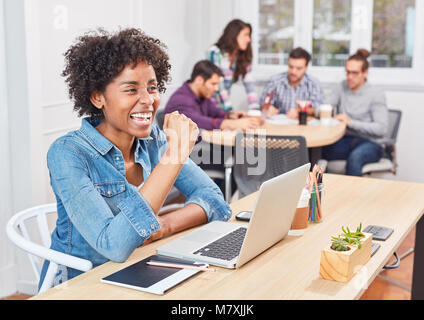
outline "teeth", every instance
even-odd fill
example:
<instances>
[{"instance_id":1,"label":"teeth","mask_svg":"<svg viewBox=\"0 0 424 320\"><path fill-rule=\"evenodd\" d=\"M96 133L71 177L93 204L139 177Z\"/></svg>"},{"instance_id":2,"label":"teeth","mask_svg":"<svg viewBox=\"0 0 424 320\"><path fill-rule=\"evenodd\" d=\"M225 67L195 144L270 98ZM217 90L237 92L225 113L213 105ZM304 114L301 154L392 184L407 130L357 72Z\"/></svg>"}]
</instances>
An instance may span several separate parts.
<instances>
[{"instance_id":1,"label":"teeth","mask_svg":"<svg viewBox=\"0 0 424 320\"><path fill-rule=\"evenodd\" d=\"M131 114L131 117L138 118L146 119L150 119L152 116L152 112L147 112L149 113L137 113Z\"/></svg>"}]
</instances>

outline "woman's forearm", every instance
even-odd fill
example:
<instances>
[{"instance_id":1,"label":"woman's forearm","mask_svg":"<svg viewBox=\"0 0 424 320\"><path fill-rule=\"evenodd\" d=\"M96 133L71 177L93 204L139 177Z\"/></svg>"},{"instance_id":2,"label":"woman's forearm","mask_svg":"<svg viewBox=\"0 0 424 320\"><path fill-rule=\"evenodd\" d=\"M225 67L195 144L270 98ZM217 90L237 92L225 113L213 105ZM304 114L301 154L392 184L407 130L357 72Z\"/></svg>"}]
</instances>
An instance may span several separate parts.
<instances>
[{"instance_id":1,"label":"woman's forearm","mask_svg":"<svg viewBox=\"0 0 424 320\"><path fill-rule=\"evenodd\" d=\"M158 220L162 227L154 233L143 244L145 245L153 241L158 240L167 236L184 230L198 225L206 223L208 221L207 216L203 208L196 204L191 203L180 209L158 216Z\"/></svg>"},{"instance_id":2,"label":"woman's forearm","mask_svg":"<svg viewBox=\"0 0 424 320\"><path fill-rule=\"evenodd\" d=\"M161 217L160 221L163 226L167 226L168 230L168 234L173 234L181 231L207 222L207 216L203 208L196 204L190 203L182 208L165 214L160 216Z\"/></svg>"},{"instance_id":3,"label":"woman's forearm","mask_svg":"<svg viewBox=\"0 0 424 320\"><path fill-rule=\"evenodd\" d=\"M148 178L140 189L140 193L144 198L150 205L155 214L157 214L162 206L169 192L174 184L183 165L183 164L174 159L168 149L168 150L161 159L152 172Z\"/></svg>"}]
</instances>

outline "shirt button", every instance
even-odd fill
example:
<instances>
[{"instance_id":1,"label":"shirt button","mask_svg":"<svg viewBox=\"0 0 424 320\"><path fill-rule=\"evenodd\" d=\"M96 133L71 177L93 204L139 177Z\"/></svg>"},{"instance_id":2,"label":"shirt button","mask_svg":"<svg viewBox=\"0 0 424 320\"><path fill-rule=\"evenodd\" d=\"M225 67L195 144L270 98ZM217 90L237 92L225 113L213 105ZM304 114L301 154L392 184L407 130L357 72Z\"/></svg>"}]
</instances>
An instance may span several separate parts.
<instances>
[{"instance_id":1,"label":"shirt button","mask_svg":"<svg viewBox=\"0 0 424 320\"><path fill-rule=\"evenodd\" d=\"M141 230L141 235L144 236L146 235L146 230L144 229Z\"/></svg>"},{"instance_id":2,"label":"shirt button","mask_svg":"<svg viewBox=\"0 0 424 320\"><path fill-rule=\"evenodd\" d=\"M111 191L109 191L106 193L110 196L111 195Z\"/></svg>"},{"instance_id":3,"label":"shirt button","mask_svg":"<svg viewBox=\"0 0 424 320\"><path fill-rule=\"evenodd\" d=\"M153 230L155 228L154 224L152 224L151 227Z\"/></svg>"},{"instance_id":4,"label":"shirt button","mask_svg":"<svg viewBox=\"0 0 424 320\"><path fill-rule=\"evenodd\" d=\"M229 216L225 215L224 218L227 219L228 217Z\"/></svg>"},{"instance_id":5,"label":"shirt button","mask_svg":"<svg viewBox=\"0 0 424 320\"><path fill-rule=\"evenodd\" d=\"M120 157L118 157L114 158L118 161L120 160Z\"/></svg>"}]
</instances>

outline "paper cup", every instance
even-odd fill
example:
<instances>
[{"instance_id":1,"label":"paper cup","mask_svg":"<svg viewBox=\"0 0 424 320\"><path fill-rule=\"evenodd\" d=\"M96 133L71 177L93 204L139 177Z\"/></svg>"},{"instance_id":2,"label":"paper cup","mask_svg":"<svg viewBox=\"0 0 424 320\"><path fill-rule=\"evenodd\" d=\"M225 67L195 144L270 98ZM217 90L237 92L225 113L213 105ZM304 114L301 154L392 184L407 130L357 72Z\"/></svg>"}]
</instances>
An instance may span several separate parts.
<instances>
[{"instance_id":1,"label":"paper cup","mask_svg":"<svg viewBox=\"0 0 424 320\"><path fill-rule=\"evenodd\" d=\"M250 110L247 112L247 116L249 117L253 117L258 119L259 121L260 119L260 123L263 124L262 113L260 110Z\"/></svg>"},{"instance_id":2,"label":"paper cup","mask_svg":"<svg viewBox=\"0 0 424 320\"><path fill-rule=\"evenodd\" d=\"M319 109L320 117L320 121L322 125L327 126L331 124L332 113L333 109L331 105L329 104L322 104L324 105L320 105Z\"/></svg>"},{"instance_id":3,"label":"paper cup","mask_svg":"<svg viewBox=\"0 0 424 320\"><path fill-rule=\"evenodd\" d=\"M291 225L291 230L305 229L308 225L309 203L310 195L309 191L305 188L304 188L298 202L297 208Z\"/></svg>"}]
</instances>

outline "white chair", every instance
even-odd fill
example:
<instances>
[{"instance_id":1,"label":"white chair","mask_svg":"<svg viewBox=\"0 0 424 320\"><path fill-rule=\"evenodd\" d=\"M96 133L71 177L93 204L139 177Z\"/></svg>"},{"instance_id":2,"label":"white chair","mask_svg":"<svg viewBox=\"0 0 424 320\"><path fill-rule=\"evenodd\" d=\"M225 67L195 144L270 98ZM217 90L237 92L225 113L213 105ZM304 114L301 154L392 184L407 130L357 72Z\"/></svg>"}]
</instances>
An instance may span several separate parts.
<instances>
[{"instance_id":1,"label":"white chair","mask_svg":"<svg viewBox=\"0 0 424 320\"><path fill-rule=\"evenodd\" d=\"M27 252L29 258L37 280L39 281L42 267L42 263L38 257L50 261L47 272L39 292L40 294L53 286L54 279L58 269L58 265L62 265L85 272L93 268L90 261L50 249L51 241L51 235L48 227L47 218L47 214L56 214L56 203L50 204L42 205L26 209L14 215L7 223L6 230L8 238L17 246ZM31 241L29 232L25 224L32 218L36 219L42 245L35 242Z\"/></svg>"}]
</instances>

